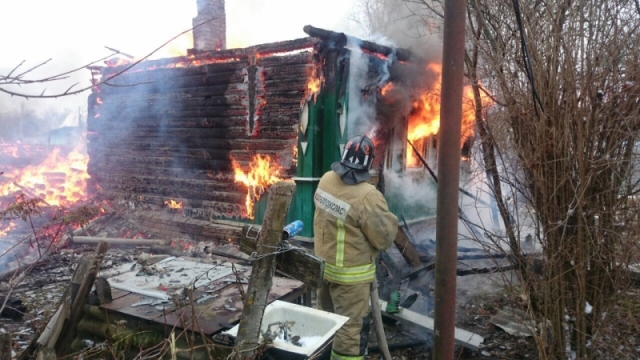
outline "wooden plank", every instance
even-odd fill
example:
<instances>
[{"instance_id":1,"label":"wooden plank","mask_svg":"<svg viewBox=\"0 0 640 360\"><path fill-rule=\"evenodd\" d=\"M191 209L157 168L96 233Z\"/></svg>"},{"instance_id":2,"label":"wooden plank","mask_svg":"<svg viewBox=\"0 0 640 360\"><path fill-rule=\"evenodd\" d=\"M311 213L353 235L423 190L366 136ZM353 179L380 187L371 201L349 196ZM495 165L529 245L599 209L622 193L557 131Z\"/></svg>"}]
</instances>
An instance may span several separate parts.
<instances>
[{"instance_id":1,"label":"wooden plank","mask_svg":"<svg viewBox=\"0 0 640 360\"><path fill-rule=\"evenodd\" d=\"M100 182L101 187L106 190L113 191L117 191L127 193L142 193L159 196L164 198L161 203L169 199L174 199L177 197L193 199L198 199L201 201L217 202L240 205L245 204L246 195L246 191L234 191L224 192L212 187L205 187L198 189L187 187L157 186L157 185L133 183L117 183L109 181L103 181L104 179L99 176L95 178Z\"/></svg>"},{"instance_id":2,"label":"wooden plank","mask_svg":"<svg viewBox=\"0 0 640 360\"><path fill-rule=\"evenodd\" d=\"M57 357L54 350L49 348L42 348L38 353L36 360L55 360L58 358Z\"/></svg>"},{"instance_id":3,"label":"wooden plank","mask_svg":"<svg viewBox=\"0 0 640 360\"><path fill-rule=\"evenodd\" d=\"M402 226L399 226L396 238L394 239L394 243L402 255L409 265L413 267L418 267L422 265L419 254L415 248L413 244L409 239L404 230Z\"/></svg>"},{"instance_id":4,"label":"wooden plank","mask_svg":"<svg viewBox=\"0 0 640 360\"><path fill-rule=\"evenodd\" d=\"M281 242L282 248L287 250L276 257L277 262L276 265L279 271L314 288L321 288L324 271L324 260L311 253L306 249L297 246L286 240ZM243 228L243 236L240 242L240 251L250 255L256 251L256 240L245 235L250 232L249 229L254 233L260 230L260 226L252 225L245 225Z\"/></svg>"},{"instance_id":5,"label":"wooden plank","mask_svg":"<svg viewBox=\"0 0 640 360\"><path fill-rule=\"evenodd\" d=\"M71 241L76 244L97 244L102 241L112 245L144 246L158 246L162 245L164 246L168 245L169 241L160 239L135 239L113 238L106 238L86 236L74 236Z\"/></svg>"},{"instance_id":6,"label":"wooden plank","mask_svg":"<svg viewBox=\"0 0 640 360\"><path fill-rule=\"evenodd\" d=\"M287 182L280 182L273 185L269 191L269 196L262 229L257 239L257 257L253 262L251 275L244 303L244 308L239 326L236 347L234 351L238 360L253 356L256 352L259 343L260 329L275 271L276 259L273 254L282 238L282 230L285 224L285 219L296 187L295 183Z\"/></svg>"},{"instance_id":7,"label":"wooden plank","mask_svg":"<svg viewBox=\"0 0 640 360\"><path fill-rule=\"evenodd\" d=\"M87 299L96 277L101 262L109 246L107 242L98 242L95 253L88 256L83 257L74 274L68 291L65 295L65 302L63 306L68 309L66 316L63 320L63 324L57 340L55 344L55 351L58 356L63 356L68 350L77 332L77 324L82 317Z\"/></svg>"},{"instance_id":8,"label":"wooden plank","mask_svg":"<svg viewBox=\"0 0 640 360\"><path fill-rule=\"evenodd\" d=\"M243 161L252 162L256 152L243 150L233 150L235 151L213 149L209 150L202 149L187 151L187 149L140 150L136 151L113 147L105 148L103 153L104 157L115 157L119 158L124 157L160 157L169 158L173 160L186 159L223 160L227 160L231 157L237 161ZM285 148L270 150L260 150L259 153L263 156L267 155L276 159L281 155ZM114 167L119 167L119 164L114 164Z\"/></svg>"},{"instance_id":9,"label":"wooden plank","mask_svg":"<svg viewBox=\"0 0 640 360\"><path fill-rule=\"evenodd\" d=\"M401 309L401 313L391 314L387 313L383 310L382 312L384 315L396 320L407 321L420 326L424 328L428 331L433 334L434 330L434 319L428 316L406 309ZM455 340L456 344L467 348L473 351L479 351L480 345L484 342L484 338L481 336L472 332L455 327ZM379 299L380 309L386 309L387 307L387 302Z\"/></svg>"},{"instance_id":10,"label":"wooden plank","mask_svg":"<svg viewBox=\"0 0 640 360\"><path fill-rule=\"evenodd\" d=\"M4 333L0 334L0 360L11 360L12 358L12 342L11 335L8 333Z\"/></svg>"},{"instance_id":11,"label":"wooden plank","mask_svg":"<svg viewBox=\"0 0 640 360\"><path fill-rule=\"evenodd\" d=\"M186 142L182 139L176 138L168 138L165 142L161 143L147 139L120 141L115 141L118 139L110 139L109 144L110 146L130 149L134 151L141 150L156 150L166 148L177 148L195 150L244 150L250 152L258 152L264 150L276 150L280 149L291 148L295 142L289 139L280 139L269 140L268 142L251 139L224 139L214 142L203 143L191 142ZM206 121L202 119L195 118L191 119L182 119L185 121L197 122ZM181 121L177 118L176 121Z\"/></svg>"},{"instance_id":12,"label":"wooden plank","mask_svg":"<svg viewBox=\"0 0 640 360\"><path fill-rule=\"evenodd\" d=\"M185 129L173 129L169 130L140 128L127 128L129 131L124 131L106 130L98 135L101 138L107 139L109 138L118 139L125 135L131 141L138 141L152 138L156 141L171 138L183 138L187 141L215 141L232 138L247 138L246 128L238 127L236 128L227 128L223 129L217 128ZM293 128L292 124L283 123L274 125L274 121L270 120L270 123L260 127L261 140L280 140L297 136L297 129ZM207 115L204 113L198 113L198 110L188 112L190 113L185 112L184 116L188 116ZM230 116L247 114L242 113L238 114L229 113ZM292 119L287 118L287 122Z\"/></svg>"}]
</instances>

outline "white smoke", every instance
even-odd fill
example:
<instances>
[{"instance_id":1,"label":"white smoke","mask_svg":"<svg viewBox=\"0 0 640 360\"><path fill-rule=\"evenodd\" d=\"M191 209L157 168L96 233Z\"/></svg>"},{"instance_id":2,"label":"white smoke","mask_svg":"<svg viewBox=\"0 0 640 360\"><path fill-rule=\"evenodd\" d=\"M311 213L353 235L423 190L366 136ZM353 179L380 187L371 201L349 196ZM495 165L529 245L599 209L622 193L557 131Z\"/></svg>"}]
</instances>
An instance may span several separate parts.
<instances>
[{"instance_id":1,"label":"white smoke","mask_svg":"<svg viewBox=\"0 0 640 360\"><path fill-rule=\"evenodd\" d=\"M396 59L394 54L390 55L384 62L382 66L377 67L378 73L377 77L373 79L369 78L368 73L371 56L366 54L361 51L361 40L348 36L347 46L350 50L349 65L349 80L348 119L349 137L357 135L366 134L373 137L376 131L377 126L376 115L376 94L377 89L387 83L390 77L390 67Z\"/></svg>"},{"instance_id":2,"label":"white smoke","mask_svg":"<svg viewBox=\"0 0 640 360\"><path fill-rule=\"evenodd\" d=\"M418 172L407 176L392 171L388 171L384 173L386 193L388 197L400 198L402 202L408 205L423 205L426 207L431 206L435 207L436 199L436 188L426 172Z\"/></svg>"},{"instance_id":3,"label":"white smoke","mask_svg":"<svg viewBox=\"0 0 640 360\"><path fill-rule=\"evenodd\" d=\"M367 55L360 51L360 41L349 36L347 45L351 50L349 61L349 80L348 119L349 138L357 135L364 134L371 130L375 125L376 110L371 98L363 96L363 91L366 87L367 78L368 62Z\"/></svg>"},{"instance_id":4,"label":"white smoke","mask_svg":"<svg viewBox=\"0 0 640 360\"><path fill-rule=\"evenodd\" d=\"M410 50L428 62L441 62L442 36L441 38L442 20L433 16L432 12L428 11L427 6L431 7L437 10L440 6L435 2L428 1L422 2L414 2L403 0L356 0L355 12L351 17L352 22L366 34L365 39L391 47L405 48Z\"/></svg>"}]
</instances>

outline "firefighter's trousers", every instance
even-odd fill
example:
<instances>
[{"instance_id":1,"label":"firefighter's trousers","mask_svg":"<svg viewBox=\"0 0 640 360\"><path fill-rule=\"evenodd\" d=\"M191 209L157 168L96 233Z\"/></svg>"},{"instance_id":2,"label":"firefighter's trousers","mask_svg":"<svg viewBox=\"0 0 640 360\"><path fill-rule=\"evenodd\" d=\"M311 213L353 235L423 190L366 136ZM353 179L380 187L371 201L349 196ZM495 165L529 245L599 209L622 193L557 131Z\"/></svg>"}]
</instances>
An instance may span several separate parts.
<instances>
[{"instance_id":1,"label":"firefighter's trousers","mask_svg":"<svg viewBox=\"0 0 640 360\"><path fill-rule=\"evenodd\" d=\"M348 322L336 333L331 354L331 360L357 360L364 359L365 352L367 348L369 330L370 326L369 306L370 290L370 283L347 285L332 283L324 279L322 287L317 291L317 307L318 309L349 317Z\"/></svg>"}]
</instances>

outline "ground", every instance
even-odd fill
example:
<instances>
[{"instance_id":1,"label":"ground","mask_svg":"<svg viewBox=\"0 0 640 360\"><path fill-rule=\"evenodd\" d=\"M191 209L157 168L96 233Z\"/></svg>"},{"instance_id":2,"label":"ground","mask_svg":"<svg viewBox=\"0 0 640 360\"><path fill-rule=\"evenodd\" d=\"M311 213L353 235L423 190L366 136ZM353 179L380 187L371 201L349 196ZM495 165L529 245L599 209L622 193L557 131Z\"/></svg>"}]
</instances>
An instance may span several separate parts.
<instances>
[{"instance_id":1,"label":"ground","mask_svg":"<svg viewBox=\"0 0 640 360\"><path fill-rule=\"evenodd\" d=\"M457 326L485 337L485 341L480 351L474 352L458 347L456 359L537 359L537 350L533 338L512 336L490 322L490 318L500 309L507 307L526 309L526 303L517 286L507 286L513 279L513 272L491 274L459 276L457 282L458 291ZM8 332L12 335L14 352L18 355L33 341L36 335L46 324L56 309L78 261L83 254L94 251L92 246L69 245L60 249L47 260L39 264L23 282L13 290L11 298L20 299L27 308L23 318L17 319L0 318L0 333ZM611 348L600 351L598 358L607 359L640 359L640 291L635 287L617 297L617 306L608 316L608 321L600 332ZM388 322L386 328L388 341L394 358L410 360L430 359L431 336L425 329L404 323ZM103 262L104 271L121 263L133 261L135 257L148 249L140 248L114 248L108 252ZM118 237L127 234L138 234L142 237L146 237L123 217L96 230L103 236ZM373 330L370 335L370 353L366 359L380 359ZM0 282L0 299L9 290L6 282ZM429 294L429 284L422 283L415 285L424 288ZM431 310L427 310L428 315L433 315ZM194 247L195 252L200 247Z\"/></svg>"}]
</instances>

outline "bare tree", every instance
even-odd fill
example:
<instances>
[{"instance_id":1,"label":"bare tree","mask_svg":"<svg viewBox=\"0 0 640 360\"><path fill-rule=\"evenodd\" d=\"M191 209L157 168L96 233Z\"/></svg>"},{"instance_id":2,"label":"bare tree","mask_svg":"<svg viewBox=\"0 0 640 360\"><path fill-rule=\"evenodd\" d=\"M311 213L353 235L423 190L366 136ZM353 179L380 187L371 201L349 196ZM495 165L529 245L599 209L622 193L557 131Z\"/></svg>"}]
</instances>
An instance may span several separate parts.
<instances>
[{"instance_id":1,"label":"bare tree","mask_svg":"<svg viewBox=\"0 0 640 360\"><path fill-rule=\"evenodd\" d=\"M398 16L400 13L400 8L403 4L403 0L358 0L355 6L355 11L350 16L350 20L359 27L362 32L367 36L372 36L376 34L383 34L387 33L391 25L398 21Z\"/></svg>"},{"instance_id":2,"label":"bare tree","mask_svg":"<svg viewBox=\"0 0 640 360\"><path fill-rule=\"evenodd\" d=\"M68 81L72 75L97 64L115 55L121 54L127 57L132 58L132 57L112 48L105 47L112 52L104 57L70 70L48 76L35 78L29 78L33 71L43 67L49 63L51 58L34 66L22 69L25 61L21 62L5 75L0 74L0 91L13 96L25 98L56 98L79 94L90 89L95 86L102 85L111 85L108 81L126 72L141 62L147 59L174 40L191 31L216 19L212 18L180 33L170 39L151 52L141 58L133 60L121 70L109 76L108 78L93 82L91 85L77 88L78 83L71 83L65 91L47 94L46 89L39 93L29 93L25 90L31 86L37 84L50 84L56 82ZM16 86L19 90L14 90Z\"/></svg>"},{"instance_id":3,"label":"bare tree","mask_svg":"<svg viewBox=\"0 0 640 360\"><path fill-rule=\"evenodd\" d=\"M506 227L509 247L521 270L523 286L539 325L537 340L539 353L544 358L590 358L618 348L603 337L607 314L616 306L615 296L625 287L626 268L637 253L637 204L631 200L638 193L637 146L639 117L640 69L636 47L639 15L633 1L575 3L563 1L531 3L474 0L469 3L470 57L467 63L471 81L476 83L480 67L485 78L495 79L494 91L502 106L493 110L489 120L477 121L486 169L493 174L492 184ZM501 205L500 183L510 186L526 207L535 210L535 219L538 224L537 240L541 243L545 266L542 278L523 266L517 230L509 232L511 215ZM508 128L501 138L495 138L493 129ZM495 147L501 148L510 159L496 157Z\"/></svg>"},{"instance_id":4,"label":"bare tree","mask_svg":"<svg viewBox=\"0 0 640 360\"><path fill-rule=\"evenodd\" d=\"M537 321L536 341L540 357L546 359L624 357L618 348L621 341L607 335L608 329L615 328L616 297L626 292L628 267L638 253L637 197L640 179L637 172L638 140L640 120L640 54L637 47L640 12L636 1L626 0L615 2L596 0L588 2L557 1L533 2L490 0L470 0L468 4L466 74L474 90L478 136L484 170L504 224L505 233L487 232L497 248L507 248L519 272L523 292L527 295L530 309ZM520 245L523 214L529 214L535 227L535 238L541 247L543 263L542 274L534 273L524 257ZM442 0L406 0L413 4L421 4L432 20L441 17ZM496 105L489 110L482 107L482 96L490 96Z\"/></svg>"}]
</instances>

